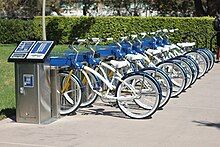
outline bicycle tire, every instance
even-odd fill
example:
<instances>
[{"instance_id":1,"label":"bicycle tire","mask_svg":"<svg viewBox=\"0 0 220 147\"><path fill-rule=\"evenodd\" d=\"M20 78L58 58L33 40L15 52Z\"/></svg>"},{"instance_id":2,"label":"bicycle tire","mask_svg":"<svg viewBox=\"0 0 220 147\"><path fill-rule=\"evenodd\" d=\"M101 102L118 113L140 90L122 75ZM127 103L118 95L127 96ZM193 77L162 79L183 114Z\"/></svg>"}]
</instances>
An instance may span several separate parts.
<instances>
[{"instance_id":1,"label":"bicycle tire","mask_svg":"<svg viewBox=\"0 0 220 147\"><path fill-rule=\"evenodd\" d=\"M207 74L211 66L211 62L209 57L204 51L197 49L196 51L202 55L205 59L207 63L207 67L206 72Z\"/></svg>"},{"instance_id":2,"label":"bicycle tire","mask_svg":"<svg viewBox=\"0 0 220 147\"><path fill-rule=\"evenodd\" d=\"M80 77L82 85L82 92L83 90L82 97L82 101L80 105L80 107L84 108L85 107L91 106L96 100L98 97L98 95L94 92L93 91L89 85L86 78L85 77L82 73L83 72L79 72L81 73ZM97 78L94 74L90 73L87 73L88 77L89 76L91 84L92 84L94 88L95 86L97 90L100 87L99 82Z\"/></svg>"},{"instance_id":3,"label":"bicycle tire","mask_svg":"<svg viewBox=\"0 0 220 147\"><path fill-rule=\"evenodd\" d=\"M158 68L150 67L145 68L140 70L142 72L146 72L152 76L159 82L162 92L162 96L159 107L160 108L164 107L168 102L170 99L172 91L172 83L171 79L167 76L165 72Z\"/></svg>"},{"instance_id":4,"label":"bicycle tire","mask_svg":"<svg viewBox=\"0 0 220 147\"><path fill-rule=\"evenodd\" d=\"M151 116L155 113L159 106L161 98L161 90L159 85L155 79L146 73L140 72L136 72L138 73L130 73L121 79L125 81L123 82L119 82L116 88L116 92L115 95L116 97L120 97L124 95L122 94L128 94L128 92L126 90L126 86L124 83L124 82L129 83L132 83L132 87L135 87L135 90L138 91L138 90L141 92L137 94L141 97L139 99L129 100L116 100L118 106L123 113L131 118L140 119L147 118ZM146 80L150 85L152 89L143 89L145 88L141 87L141 89L140 89L137 88L140 88L139 82L145 83L141 85L148 86L148 88L149 88L149 85L147 85ZM147 90L151 91L151 96L150 94L146 95L142 91L142 90ZM148 99L152 99L152 104L149 104L147 100L150 100ZM134 93L130 92L129 95Z\"/></svg>"},{"instance_id":5,"label":"bicycle tire","mask_svg":"<svg viewBox=\"0 0 220 147\"><path fill-rule=\"evenodd\" d=\"M194 75L191 85L195 83L198 78L199 72L199 67L195 60L189 56L182 55L178 56L178 57L184 60L190 64L190 66L193 70Z\"/></svg>"},{"instance_id":6,"label":"bicycle tire","mask_svg":"<svg viewBox=\"0 0 220 147\"><path fill-rule=\"evenodd\" d=\"M188 56L189 56L195 60L199 67L199 73L198 78L200 78L205 75L207 68L207 61L202 54L196 51L188 51L190 52L186 52L185 55Z\"/></svg>"},{"instance_id":7,"label":"bicycle tire","mask_svg":"<svg viewBox=\"0 0 220 147\"><path fill-rule=\"evenodd\" d=\"M215 60L214 56L210 50L205 48L200 48L196 50L202 51L206 56L207 56L208 60L210 63L210 65L208 70L211 70L214 65L214 62Z\"/></svg>"},{"instance_id":8,"label":"bicycle tire","mask_svg":"<svg viewBox=\"0 0 220 147\"><path fill-rule=\"evenodd\" d=\"M180 58L180 57L177 56L177 57L170 59L171 60L176 62L180 64L181 67L182 65L182 68L186 71L187 77L187 82L185 87L184 90L188 89L191 85L194 77L195 76L192 68L189 64L190 63L188 63Z\"/></svg>"},{"instance_id":9,"label":"bicycle tire","mask_svg":"<svg viewBox=\"0 0 220 147\"><path fill-rule=\"evenodd\" d=\"M82 86L79 80L75 75L71 75L70 77L71 83L67 83L72 87L68 88L68 91L66 91L63 93L61 93L60 102L60 114L63 115L69 114L75 112L77 110L81 103L82 95L81 86ZM65 85L65 81L66 83L67 78L69 75L69 73L65 72L60 72L59 74L61 81L61 90Z\"/></svg>"},{"instance_id":10,"label":"bicycle tire","mask_svg":"<svg viewBox=\"0 0 220 147\"><path fill-rule=\"evenodd\" d=\"M162 69L170 78L172 82L173 91L172 92L171 97L175 97L179 95L185 88L187 81L187 76L185 71L179 64L175 62L170 60L166 60L166 61L158 63L157 66L158 67ZM172 73L171 71L175 70L175 73ZM179 75L176 75L177 74Z\"/></svg>"}]
</instances>

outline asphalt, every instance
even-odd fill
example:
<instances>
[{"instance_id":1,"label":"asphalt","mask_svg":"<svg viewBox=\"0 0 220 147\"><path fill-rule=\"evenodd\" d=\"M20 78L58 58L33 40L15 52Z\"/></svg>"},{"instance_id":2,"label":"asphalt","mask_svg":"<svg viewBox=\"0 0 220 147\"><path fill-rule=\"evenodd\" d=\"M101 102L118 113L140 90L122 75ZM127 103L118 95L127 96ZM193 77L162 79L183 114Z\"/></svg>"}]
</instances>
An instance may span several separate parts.
<instances>
[{"instance_id":1,"label":"asphalt","mask_svg":"<svg viewBox=\"0 0 220 147\"><path fill-rule=\"evenodd\" d=\"M220 63L217 63L212 70L199 80L189 89L177 98L172 98L169 103L165 106L163 110L159 110L153 115L151 119L137 120L127 118L121 113L119 109L113 107L107 106L100 102L96 103L94 107L79 110L76 115L63 117L53 123L44 125L17 123L12 120L14 119L7 119L0 121L0 147L24 147L53 146L58 147L62 146L97 147L105 147L112 146L116 147L121 146L132 147L137 146L144 147L148 146L153 147L218 147L220 146L220 67Z\"/></svg>"}]
</instances>

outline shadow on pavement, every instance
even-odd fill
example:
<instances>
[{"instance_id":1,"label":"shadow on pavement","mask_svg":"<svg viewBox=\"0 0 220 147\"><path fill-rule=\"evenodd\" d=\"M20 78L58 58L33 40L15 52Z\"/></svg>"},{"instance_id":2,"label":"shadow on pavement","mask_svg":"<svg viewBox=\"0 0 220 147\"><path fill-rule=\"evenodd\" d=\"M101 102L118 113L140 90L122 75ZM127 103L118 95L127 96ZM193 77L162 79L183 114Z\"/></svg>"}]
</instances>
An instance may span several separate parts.
<instances>
[{"instance_id":1,"label":"shadow on pavement","mask_svg":"<svg viewBox=\"0 0 220 147\"><path fill-rule=\"evenodd\" d=\"M126 116L119 110L118 111L116 110L117 111L111 110L106 110L102 108L89 108L85 109L86 108L82 109L81 109L76 112L80 113L82 115L98 115L109 116L128 119L130 118Z\"/></svg>"},{"instance_id":2,"label":"shadow on pavement","mask_svg":"<svg viewBox=\"0 0 220 147\"><path fill-rule=\"evenodd\" d=\"M127 116L122 112L120 110L117 106L117 105L112 104L96 103L94 105L86 108L82 108L78 110L77 109L77 113L81 114L82 115L99 115L115 117L125 119L133 119ZM147 117L149 118L145 118L147 119L151 119L153 117Z\"/></svg>"},{"instance_id":3,"label":"shadow on pavement","mask_svg":"<svg viewBox=\"0 0 220 147\"><path fill-rule=\"evenodd\" d=\"M214 123L206 121L191 121L198 124L198 126L202 126L213 127L220 129L220 123Z\"/></svg>"}]
</instances>

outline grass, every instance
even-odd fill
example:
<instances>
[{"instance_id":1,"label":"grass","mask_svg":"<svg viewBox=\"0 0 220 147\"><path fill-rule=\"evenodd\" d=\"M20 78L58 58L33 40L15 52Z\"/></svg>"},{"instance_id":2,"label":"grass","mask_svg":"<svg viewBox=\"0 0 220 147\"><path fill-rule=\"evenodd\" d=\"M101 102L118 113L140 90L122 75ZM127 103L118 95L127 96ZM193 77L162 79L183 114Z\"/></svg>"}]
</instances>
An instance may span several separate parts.
<instances>
[{"instance_id":1,"label":"grass","mask_svg":"<svg viewBox=\"0 0 220 147\"><path fill-rule=\"evenodd\" d=\"M15 87L14 68L14 64L12 63L7 62L7 60L10 55L15 48L16 46L15 44L11 44L7 45L3 44L4 45L0 44L0 86L0 120L8 117L15 116L15 107L16 103L15 96ZM62 51L67 49L68 46L66 45L58 45L54 48L52 53L57 52L62 52Z\"/></svg>"},{"instance_id":2,"label":"grass","mask_svg":"<svg viewBox=\"0 0 220 147\"><path fill-rule=\"evenodd\" d=\"M2 119L8 117L10 116L8 115L14 115L15 109L15 104L14 79L14 67L13 63L8 63L7 60L13 50L14 50L15 46L16 45L0 45L0 84L0 119ZM10 112L5 110L11 110Z\"/></svg>"}]
</instances>

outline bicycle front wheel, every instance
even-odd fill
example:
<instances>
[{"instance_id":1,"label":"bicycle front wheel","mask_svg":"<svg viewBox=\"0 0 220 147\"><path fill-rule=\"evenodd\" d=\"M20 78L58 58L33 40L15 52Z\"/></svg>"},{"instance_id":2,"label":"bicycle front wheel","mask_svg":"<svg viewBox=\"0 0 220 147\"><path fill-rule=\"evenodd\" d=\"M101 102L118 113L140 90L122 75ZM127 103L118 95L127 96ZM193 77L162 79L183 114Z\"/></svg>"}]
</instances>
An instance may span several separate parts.
<instances>
[{"instance_id":1,"label":"bicycle front wheel","mask_svg":"<svg viewBox=\"0 0 220 147\"><path fill-rule=\"evenodd\" d=\"M82 92L83 90L82 97L82 101L80 105L80 107L87 107L92 105L96 100L98 96L93 90L99 90L100 86L99 82L97 78L94 74L90 73L87 73L87 74L89 77L91 83L93 87L93 89L90 87L88 81L85 76L81 71L80 73L80 77L82 85Z\"/></svg>"},{"instance_id":2,"label":"bicycle front wheel","mask_svg":"<svg viewBox=\"0 0 220 147\"><path fill-rule=\"evenodd\" d=\"M61 81L61 87L60 94L61 92L60 103L60 114L62 115L69 114L77 110L77 109L80 105L82 97L81 85L77 77L73 75L69 75L69 73L66 73L64 72L59 74Z\"/></svg>"}]
</instances>

